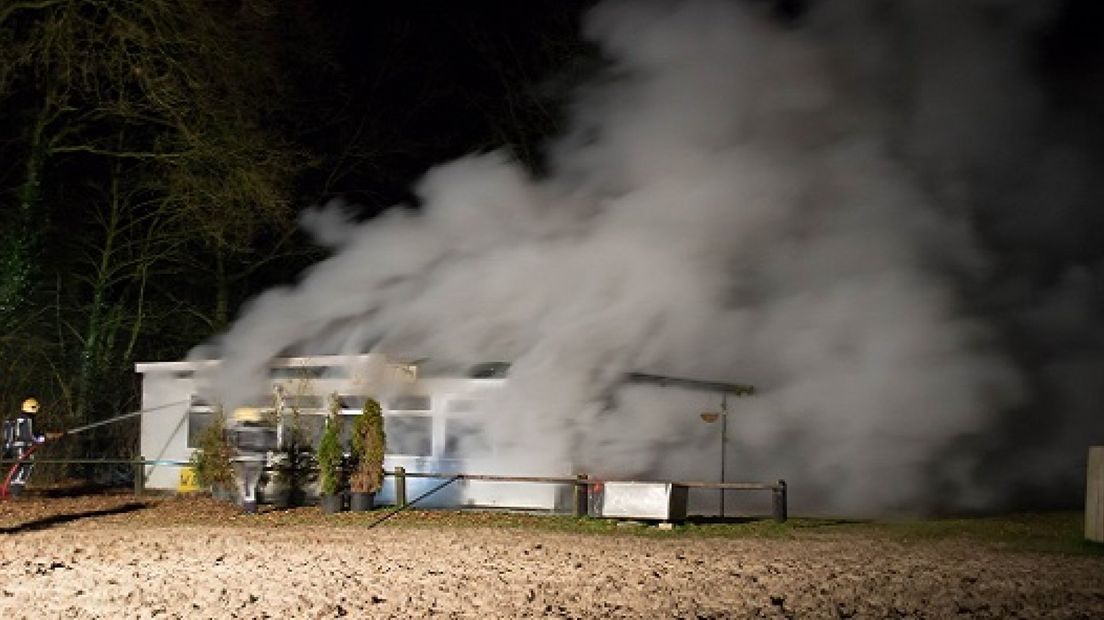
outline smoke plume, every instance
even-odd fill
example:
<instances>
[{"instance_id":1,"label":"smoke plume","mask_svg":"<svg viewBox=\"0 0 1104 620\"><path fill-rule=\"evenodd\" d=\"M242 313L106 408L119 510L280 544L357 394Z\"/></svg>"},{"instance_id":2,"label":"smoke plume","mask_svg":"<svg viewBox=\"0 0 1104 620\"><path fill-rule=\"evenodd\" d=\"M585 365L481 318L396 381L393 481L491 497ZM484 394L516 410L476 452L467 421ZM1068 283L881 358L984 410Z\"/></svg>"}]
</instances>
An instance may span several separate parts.
<instances>
[{"instance_id":1,"label":"smoke plume","mask_svg":"<svg viewBox=\"0 0 1104 620\"><path fill-rule=\"evenodd\" d=\"M301 223L334 252L291 286L270 290L252 301L229 331L191 355L224 359L216 381L224 400L245 399L260 384L269 358L287 353L381 353L454 362L511 361L511 380L496 420L518 464L572 462L578 470L619 476L717 479L717 430L698 416L719 405L694 392L621 384L632 370L755 385L756 396L728 399L728 479L788 479L795 509L843 514L997 507L1025 488L1074 489L1086 439L1102 436L1100 370L1099 261L1070 245L1087 246L1085 214L1100 194L1093 139L1061 125L1034 57L1041 33L1060 17L1050 3L986 0L952 3L827 0L812 5L796 23L782 24L752 2L609 2L588 14L584 35L600 47L609 66L573 99L571 131L550 146L550 173L537 178L503 152L475 154L431 169L416 186L420 209L397 208L358 224L346 204L307 211Z\"/></svg>"}]
</instances>

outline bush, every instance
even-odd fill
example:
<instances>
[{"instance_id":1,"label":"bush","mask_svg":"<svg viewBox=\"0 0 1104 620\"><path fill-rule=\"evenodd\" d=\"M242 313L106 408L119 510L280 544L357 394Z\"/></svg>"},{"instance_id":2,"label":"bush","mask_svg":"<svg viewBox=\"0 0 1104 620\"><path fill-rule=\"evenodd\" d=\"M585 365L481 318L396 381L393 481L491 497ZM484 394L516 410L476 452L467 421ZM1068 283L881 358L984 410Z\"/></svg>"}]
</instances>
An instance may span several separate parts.
<instances>
[{"instance_id":1,"label":"bush","mask_svg":"<svg viewBox=\"0 0 1104 620\"><path fill-rule=\"evenodd\" d=\"M383 464L385 445L382 410L378 401L368 398L365 403L361 415L356 418L351 441L352 456L355 460L356 466L350 481L351 491L359 493L377 493L383 485Z\"/></svg>"},{"instance_id":2,"label":"bush","mask_svg":"<svg viewBox=\"0 0 1104 620\"><path fill-rule=\"evenodd\" d=\"M317 458L318 457L320 492L325 495L332 495L337 493L340 489L343 454L340 442L340 434L338 418L340 406L337 395L333 394L330 398L330 413L327 417L325 429L321 438Z\"/></svg>"},{"instance_id":3,"label":"bush","mask_svg":"<svg viewBox=\"0 0 1104 620\"><path fill-rule=\"evenodd\" d=\"M273 456L276 483L287 490L292 504L300 502L304 487L310 482L312 471L315 465L315 458L302 426L301 413L297 404L288 407L281 388L274 390L273 409L273 418L280 430L281 442Z\"/></svg>"},{"instance_id":4,"label":"bush","mask_svg":"<svg viewBox=\"0 0 1104 620\"><path fill-rule=\"evenodd\" d=\"M197 481L200 486L204 488L224 487L228 488L232 486L234 479L234 472L231 464L232 450L226 438L226 419L220 406L216 409L214 421L200 434L197 449L192 454L189 460L196 473Z\"/></svg>"}]
</instances>

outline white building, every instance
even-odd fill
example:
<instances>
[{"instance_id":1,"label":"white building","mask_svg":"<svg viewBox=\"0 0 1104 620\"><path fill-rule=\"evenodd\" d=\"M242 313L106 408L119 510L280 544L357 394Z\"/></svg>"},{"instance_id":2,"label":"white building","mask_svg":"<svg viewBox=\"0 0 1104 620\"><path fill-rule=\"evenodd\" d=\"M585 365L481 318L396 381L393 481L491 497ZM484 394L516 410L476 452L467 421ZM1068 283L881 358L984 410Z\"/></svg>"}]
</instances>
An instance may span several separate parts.
<instances>
[{"instance_id":1,"label":"white building","mask_svg":"<svg viewBox=\"0 0 1104 620\"><path fill-rule=\"evenodd\" d=\"M321 435L330 395L338 394L342 407L343 440L347 442L353 417L360 414L366 398L378 400L383 410L386 438L385 470L402 467L409 473L453 473L571 477L570 464L530 468L523 472L505 470L500 454L503 438L496 437L494 424L488 424L485 406L505 384L505 364L483 364L462 377L419 376L417 365L394 362L379 354L362 355L278 358L269 365L268 394L281 389L290 406L298 407L305 433L316 446ZM203 384L206 371L217 372L218 361L138 363L135 370L143 376L141 454L149 461L159 461L147 467L147 488L170 490L180 489L181 477L201 435L215 417ZM424 506L476 506L550 510L567 508L572 498L569 485L480 481L461 481L423 501ZM636 373L626 376L626 382L660 386L666 391L692 393L692 404L677 408L702 442L717 447L713 439L724 425L702 425L698 412L723 410L724 394L750 393L748 386L696 381ZM442 482L439 478L407 478L407 496L411 499ZM393 479L388 477L376 502L394 502ZM660 472L666 479L685 479L690 473L673 466ZM694 452L709 462L724 460ZM712 494L703 498L704 506L715 500ZM271 407L271 400L249 404ZM721 440L717 457L724 451Z\"/></svg>"},{"instance_id":2,"label":"white building","mask_svg":"<svg viewBox=\"0 0 1104 620\"><path fill-rule=\"evenodd\" d=\"M391 362L378 354L354 356L321 356L274 359L270 367L270 394L279 385L290 404L300 408L302 425L310 442L317 444L322 432L330 394L340 395L343 439L347 443L353 417L360 414L366 398L374 398L381 403L387 440L386 470L402 467L413 473L505 473L496 470L494 433L481 418L480 403L505 382L491 370L476 377L452 378L418 378L415 365ZM147 488L171 490L180 488L184 466L196 448L199 437L216 415L204 396L203 369L216 370L218 362L157 362L136 364L136 371L143 376L141 454L148 460L160 462L147 467ZM562 490L553 485L463 481L427 499L422 505L469 505L518 508L553 509ZM409 499L440 483L440 479L411 477L406 481ZM394 502L393 481L389 477L376 501L384 503ZM561 476L570 472L548 471L540 475Z\"/></svg>"}]
</instances>

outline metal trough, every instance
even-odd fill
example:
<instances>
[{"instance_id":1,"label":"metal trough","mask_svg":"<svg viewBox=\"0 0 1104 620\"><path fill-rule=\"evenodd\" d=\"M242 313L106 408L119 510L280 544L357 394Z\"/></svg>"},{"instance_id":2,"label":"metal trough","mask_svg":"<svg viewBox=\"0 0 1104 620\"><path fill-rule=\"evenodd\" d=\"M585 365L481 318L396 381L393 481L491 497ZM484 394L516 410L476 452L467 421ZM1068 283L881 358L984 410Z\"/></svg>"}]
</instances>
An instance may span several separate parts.
<instances>
[{"instance_id":1,"label":"metal trough","mask_svg":"<svg viewBox=\"0 0 1104 620\"><path fill-rule=\"evenodd\" d=\"M687 486L665 482L625 482L613 481L599 484L592 489L591 506L591 515L596 517L656 520L670 522L678 522L686 519L688 490Z\"/></svg>"}]
</instances>

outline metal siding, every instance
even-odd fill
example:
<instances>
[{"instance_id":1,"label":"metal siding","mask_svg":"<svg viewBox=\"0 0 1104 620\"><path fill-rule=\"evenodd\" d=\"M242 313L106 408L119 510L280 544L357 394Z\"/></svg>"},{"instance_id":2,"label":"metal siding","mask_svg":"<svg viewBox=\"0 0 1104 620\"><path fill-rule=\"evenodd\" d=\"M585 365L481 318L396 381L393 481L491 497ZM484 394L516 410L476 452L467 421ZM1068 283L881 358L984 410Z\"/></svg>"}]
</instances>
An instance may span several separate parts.
<instances>
[{"instance_id":1,"label":"metal siding","mask_svg":"<svg viewBox=\"0 0 1104 620\"><path fill-rule=\"evenodd\" d=\"M141 455L150 460L187 461L192 452L187 446L187 422L188 402L177 405L143 414L141 418ZM147 372L143 377L142 409L149 409L180 401L188 401L194 390L194 380L189 377L179 377L171 372ZM146 466L146 488L176 490L180 483L180 467L169 465Z\"/></svg>"}]
</instances>

